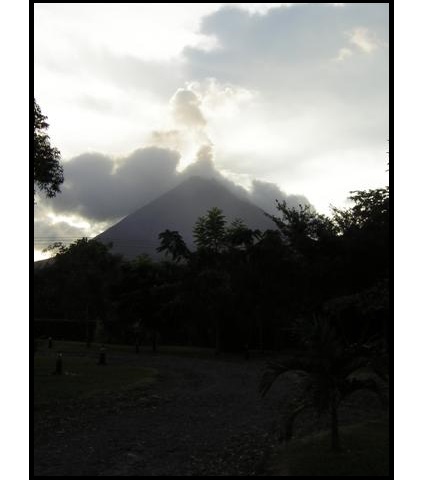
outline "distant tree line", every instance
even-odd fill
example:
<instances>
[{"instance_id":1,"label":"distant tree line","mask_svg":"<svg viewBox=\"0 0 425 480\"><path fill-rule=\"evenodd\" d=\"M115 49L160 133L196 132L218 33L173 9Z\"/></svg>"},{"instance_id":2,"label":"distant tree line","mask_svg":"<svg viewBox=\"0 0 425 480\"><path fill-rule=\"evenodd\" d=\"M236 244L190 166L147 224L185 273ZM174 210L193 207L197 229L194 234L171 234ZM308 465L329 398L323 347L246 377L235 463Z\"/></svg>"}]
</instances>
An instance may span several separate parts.
<instances>
[{"instance_id":1,"label":"distant tree line","mask_svg":"<svg viewBox=\"0 0 425 480\"><path fill-rule=\"evenodd\" d=\"M135 327L144 341L151 341L154 349L158 338L164 343L215 347L215 351L239 351L245 348L277 350L295 346L297 341L290 331L293 324L316 315L326 315L344 338L357 343L373 341L385 349L389 333L389 192L387 188L351 192L352 207L345 209L333 209L331 216L320 215L308 206L290 207L284 202L277 202L277 215L269 215L275 225L275 229L263 231L249 229L242 220L236 219L229 223L221 210L214 208L198 219L193 229L196 249L189 250L179 232L167 230L161 233L159 251L165 254L166 260L155 262L144 255L130 262L111 254L108 246L94 240L80 239L69 246L55 245L57 253L51 265L35 270L34 295L35 317L96 320L102 324L105 334L110 341L134 341L132 334Z\"/></svg>"}]
</instances>

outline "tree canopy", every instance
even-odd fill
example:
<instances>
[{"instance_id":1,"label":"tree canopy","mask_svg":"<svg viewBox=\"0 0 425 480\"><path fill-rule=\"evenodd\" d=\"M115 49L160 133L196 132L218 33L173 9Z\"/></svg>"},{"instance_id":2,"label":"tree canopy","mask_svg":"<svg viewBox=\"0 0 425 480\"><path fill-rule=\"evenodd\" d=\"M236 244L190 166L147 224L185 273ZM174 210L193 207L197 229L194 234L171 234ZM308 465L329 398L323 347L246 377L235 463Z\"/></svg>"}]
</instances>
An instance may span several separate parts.
<instances>
[{"instance_id":1,"label":"tree canopy","mask_svg":"<svg viewBox=\"0 0 425 480\"><path fill-rule=\"evenodd\" d=\"M296 342L290 332L293 321L319 314L326 315L338 331L351 342L362 344L374 338L383 350L387 348L390 330L389 290L389 196L387 187L373 190L351 192L353 206L343 210L334 209L329 216L318 214L309 205L292 208L279 201L276 215L271 216L276 228L261 232L251 229L239 219L226 219L225 212L213 207L196 221L193 229L194 245L189 249L179 231L166 230L160 234L158 251L166 255L162 261L154 261L142 256L134 262L116 262L106 247L83 239L67 248L59 248L59 254L52 266L37 271L36 307L39 317L100 316L108 319L110 330L122 340L129 325L137 322L147 331L158 333L163 341L213 347L217 350L240 350L248 345L259 350L293 348Z\"/></svg>"},{"instance_id":2,"label":"tree canopy","mask_svg":"<svg viewBox=\"0 0 425 480\"><path fill-rule=\"evenodd\" d=\"M64 182L63 172L63 168L60 163L61 156L60 151L56 148L51 146L49 137L47 131L49 125L46 121L47 117L43 115L40 108L35 99L34 100L34 151L33 155L34 173L34 197L37 189L44 192L47 197L53 197L60 192L60 185Z\"/></svg>"}]
</instances>

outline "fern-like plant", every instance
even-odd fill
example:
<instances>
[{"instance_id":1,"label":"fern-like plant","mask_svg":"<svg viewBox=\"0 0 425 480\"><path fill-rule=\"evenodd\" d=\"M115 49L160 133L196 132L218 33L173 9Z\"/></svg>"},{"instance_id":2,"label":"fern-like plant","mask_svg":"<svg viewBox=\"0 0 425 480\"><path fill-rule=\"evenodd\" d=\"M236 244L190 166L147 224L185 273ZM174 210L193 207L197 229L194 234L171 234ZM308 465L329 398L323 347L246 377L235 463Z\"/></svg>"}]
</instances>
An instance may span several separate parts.
<instances>
[{"instance_id":1,"label":"fern-like plant","mask_svg":"<svg viewBox=\"0 0 425 480\"><path fill-rule=\"evenodd\" d=\"M365 345L345 345L342 339L326 317L318 317L314 316L312 321L300 323L295 327L295 331L304 345L305 351L289 360L269 362L260 382L260 393L264 396L279 376L290 372L297 375L304 388L303 399L286 419L285 430L285 438L288 442L292 438L294 422L299 414L308 408L313 408L320 414L326 413L330 415L332 446L333 451L340 451L340 443L338 413L338 408L342 401L357 390L369 390L377 394L385 406L387 401L386 395L387 375L382 367L382 362L377 362L373 352Z\"/></svg>"}]
</instances>

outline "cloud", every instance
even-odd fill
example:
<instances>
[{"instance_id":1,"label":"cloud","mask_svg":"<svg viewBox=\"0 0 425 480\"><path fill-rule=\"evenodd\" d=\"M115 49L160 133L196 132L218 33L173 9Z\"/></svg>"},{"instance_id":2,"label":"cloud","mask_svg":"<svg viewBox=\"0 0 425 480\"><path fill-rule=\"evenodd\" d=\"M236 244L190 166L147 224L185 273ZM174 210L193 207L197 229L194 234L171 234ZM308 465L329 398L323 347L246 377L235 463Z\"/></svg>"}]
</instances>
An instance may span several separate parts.
<instances>
[{"instance_id":1,"label":"cloud","mask_svg":"<svg viewBox=\"0 0 425 480\"><path fill-rule=\"evenodd\" d=\"M81 154L64 163L64 182L61 195L53 200L43 199L42 204L47 208L54 209L54 215L76 215L87 220L91 223L106 222L111 223L139 208L168 190L187 177L197 175L218 179L236 193L244 195L245 190L227 179L217 169L214 163L214 149L207 132L207 121L201 108L203 100L207 98L210 104L214 97L222 106L239 94L228 86L222 89L214 82L209 82L208 87L197 84L178 89L170 101L171 129L153 131L148 138L145 146L124 157L115 157L94 152ZM180 166L183 154L186 158L186 162Z\"/></svg>"},{"instance_id":2,"label":"cloud","mask_svg":"<svg viewBox=\"0 0 425 480\"><path fill-rule=\"evenodd\" d=\"M275 213L276 201L280 202L285 201L290 208L298 208L300 204L303 205L309 205L310 203L306 197L302 195L289 195L280 189L279 186L273 183L259 180L252 180L252 187L250 195L250 200L265 211L269 213Z\"/></svg>"},{"instance_id":3,"label":"cloud","mask_svg":"<svg viewBox=\"0 0 425 480\"><path fill-rule=\"evenodd\" d=\"M55 222L46 218L34 220L34 241L35 247L41 250L45 248L52 243L60 241L77 239L83 237L86 233L84 228L75 227L66 222Z\"/></svg>"},{"instance_id":4,"label":"cloud","mask_svg":"<svg viewBox=\"0 0 425 480\"><path fill-rule=\"evenodd\" d=\"M366 28L362 27L358 27L352 30L349 34L349 42L356 46L361 50L366 53L370 53L376 50L381 46L385 45L377 36L374 32L372 32Z\"/></svg>"},{"instance_id":5,"label":"cloud","mask_svg":"<svg viewBox=\"0 0 425 480\"><path fill-rule=\"evenodd\" d=\"M227 177L217 169L214 159L214 147L210 142L201 146L197 152L196 159L181 172L177 171L179 152L157 147L142 148L123 158L116 159L96 153L84 154L73 159L65 164L65 181L62 193L55 199L41 199L35 225L35 245L38 250L58 240L67 243L83 236L92 236L99 233L129 214L148 203L186 179L195 176L215 179L240 198L251 202L268 212L273 212L276 200L285 200L292 206L309 202L304 196L286 195L275 183L253 180L251 189L245 189Z\"/></svg>"},{"instance_id":6,"label":"cloud","mask_svg":"<svg viewBox=\"0 0 425 480\"><path fill-rule=\"evenodd\" d=\"M178 57L184 45L197 45L206 49L211 48L214 44L200 32L196 28L201 17L220 8L220 4L193 4L189 6L178 4L105 3L100 5L87 3L85 4L36 4L35 9L35 37L38 48L48 52L76 50L83 44L87 47L101 47L109 50L118 55L129 53L145 60L167 60Z\"/></svg>"},{"instance_id":7,"label":"cloud","mask_svg":"<svg viewBox=\"0 0 425 480\"><path fill-rule=\"evenodd\" d=\"M166 98L183 80L181 75L180 62L177 60L172 60L160 62L143 60L134 55L119 55L105 49L93 50L87 48L81 51L80 61L82 66L84 65L87 70L87 74L102 76L107 83L111 83L117 88L124 91L132 90L134 92L148 92L158 98Z\"/></svg>"},{"instance_id":8,"label":"cloud","mask_svg":"<svg viewBox=\"0 0 425 480\"><path fill-rule=\"evenodd\" d=\"M212 175L216 175L219 173L215 168L213 160L213 144L207 144L202 146L201 146L197 153L196 161L192 164L187 167L185 171L187 175L199 175L205 176Z\"/></svg>"},{"instance_id":9,"label":"cloud","mask_svg":"<svg viewBox=\"0 0 425 480\"><path fill-rule=\"evenodd\" d=\"M270 11L269 10L283 6L287 6L288 7L294 5L293 3L241 3L237 4L226 4L226 5L248 11L251 14L258 14L263 15Z\"/></svg>"},{"instance_id":10,"label":"cloud","mask_svg":"<svg viewBox=\"0 0 425 480\"><path fill-rule=\"evenodd\" d=\"M203 114L206 118L208 123L213 118L221 119L234 117L242 109L256 98L257 92L245 88L235 84L218 82L216 78L208 78L200 82L190 82L188 86L199 98Z\"/></svg>"},{"instance_id":11,"label":"cloud","mask_svg":"<svg viewBox=\"0 0 425 480\"><path fill-rule=\"evenodd\" d=\"M153 131L147 140L147 144L155 146L160 148L164 148L174 150L180 150L182 147L182 138L180 130L176 129L171 130L159 130Z\"/></svg>"},{"instance_id":12,"label":"cloud","mask_svg":"<svg viewBox=\"0 0 425 480\"><path fill-rule=\"evenodd\" d=\"M301 91L310 90L316 92L327 88L329 71L325 67L341 48L347 47L347 32L356 32L355 38L366 48L376 38L388 39L388 4L347 4L343 7L336 7L330 4L297 4L291 8L283 7L271 9L264 15L251 15L247 12L237 8L224 8L205 18L202 24L202 33L216 37L220 47L207 52L191 47L185 48L186 64L189 76L195 79L214 77L221 83L229 82L249 88L267 92L275 98L280 96L287 97L288 88L295 88L297 99ZM364 68L370 68L369 64L360 62L356 66L362 76ZM360 24L363 30L355 30ZM356 78L349 83L355 85Z\"/></svg>"},{"instance_id":13,"label":"cloud","mask_svg":"<svg viewBox=\"0 0 425 480\"><path fill-rule=\"evenodd\" d=\"M357 180L359 168L363 176L362 188L367 182L372 187L385 169L384 157L389 133L389 77L388 44L389 8L387 4L346 4L337 7L330 4L295 4L290 8L285 7L275 8L262 15L254 15L237 8L225 8L205 18L201 26L203 34L216 36L219 48L207 52L192 48L185 49L187 75L195 82L214 76L219 85L231 84L256 94L230 118L209 116L204 108L210 139L216 145L217 163L220 168L240 174L249 173L257 178L277 183L294 193L300 191L307 193L313 202L320 201L320 210L326 210L329 203L341 204L350 189L354 188L353 178ZM329 180L336 171L343 174L339 179L346 193L343 197L336 185L329 185ZM325 195L322 186L324 181L328 186ZM358 157L358 165L354 166L351 160ZM357 44L350 42L353 36Z\"/></svg>"},{"instance_id":14,"label":"cloud","mask_svg":"<svg viewBox=\"0 0 425 480\"><path fill-rule=\"evenodd\" d=\"M373 186L378 171L386 169L385 151L388 134L388 5L381 4L297 4L199 4L182 19L172 19L177 7L163 20L163 7L84 7L82 16L75 7L38 7L39 11L56 12L53 19L46 15L38 23L38 42L46 32L45 45L37 49L36 84L50 102L42 102L51 122L52 142L72 158L65 163L64 192L53 200L42 200L57 215L76 215L88 220L92 229L104 222L109 225L160 195L191 174L217 178L234 192L266 209L272 208L276 199L295 205L307 199L294 193L303 192L321 210L331 203L338 205L353 188ZM125 20L135 11L147 14L139 24L138 15L132 14L125 31L109 28L116 20L119 11ZM167 36L161 46L162 32L177 21L182 28L172 29L174 40ZM97 31L91 20L101 11L103 21ZM51 30L42 27L51 24L59 33L55 44ZM95 153L74 154L88 150ZM121 153L135 150L129 156Z\"/></svg>"},{"instance_id":15,"label":"cloud","mask_svg":"<svg viewBox=\"0 0 425 480\"><path fill-rule=\"evenodd\" d=\"M338 55L335 59L337 61L342 61L352 56L353 55L353 51L351 49L344 47L339 50Z\"/></svg>"},{"instance_id":16,"label":"cloud","mask_svg":"<svg viewBox=\"0 0 425 480\"><path fill-rule=\"evenodd\" d=\"M200 176L209 179L215 179L223 185L230 191L239 197L245 200L249 200L249 192L244 188L231 180L218 170L214 160L214 146L210 143L201 146L196 155L196 160L185 168L181 173L180 178L183 180L195 176Z\"/></svg>"},{"instance_id":17,"label":"cloud","mask_svg":"<svg viewBox=\"0 0 425 480\"><path fill-rule=\"evenodd\" d=\"M169 101L169 113L164 122L164 128L151 132L146 141L147 144L178 150L181 155L179 170L181 171L196 159L201 147L214 144L210 136L215 134L215 125L234 119L240 114L241 109L255 97L255 93L231 83L221 84L213 77L200 82L187 82L184 88L178 88Z\"/></svg>"},{"instance_id":18,"label":"cloud","mask_svg":"<svg viewBox=\"0 0 425 480\"><path fill-rule=\"evenodd\" d=\"M37 199L34 212L34 240L35 260L49 257L52 253L43 253L43 250L54 243L60 242L66 245L71 243L78 239L85 237L92 237L100 233L110 226L110 222L105 222L82 217L76 212L60 211L50 202L46 202L45 199Z\"/></svg>"},{"instance_id":19,"label":"cloud","mask_svg":"<svg viewBox=\"0 0 425 480\"><path fill-rule=\"evenodd\" d=\"M177 124L181 123L186 126L191 127L204 128L206 124L206 121L200 108L201 102L198 96L192 91L188 89L178 89L171 101L173 109L173 113Z\"/></svg>"},{"instance_id":20,"label":"cloud","mask_svg":"<svg viewBox=\"0 0 425 480\"><path fill-rule=\"evenodd\" d=\"M118 159L96 153L88 153L77 156L64 164L64 173L65 181L60 195L49 203L54 209L56 213L76 213L82 217L97 221L114 220L126 215L174 186L177 180L177 173L176 169L180 156L178 152L153 146L139 149L126 157ZM46 204L49 200L42 200Z\"/></svg>"},{"instance_id":21,"label":"cloud","mask_svg":"<svg viewBox=\"0 0 425 480\"><path fill-rule=\"evenodd\" d=\"M125 216L140 208L186 179L193 176L215 179L240 198L251 202L269 212L274 212L276 200L285 200L292 206L309 202L305 197L285 194L276 184L256 179L248 175L245 182L245 188L239 184L232 170L221 171L217 163L215 147L210 135L215 130L210 126L225 119L231 122L240 114L241 110L255 98L255 93L236 85L228 83L222 84L213 78L200 82L191 82L176 90L169 102L169 117L164 119L164 124L170 128L152 131L143 147L126 156L115 157L93 152L79 155L64 163L64 183L61 195L54 199L43 199L38 220L39 229L51 230L51 242L63 239L71 241L70 236L92 236L101 232ZM80 225L83 220L87 223L84 227Z\"/></svg>"},{"instance_id":22,"label":"cloud","mask_svg":"<svg viewBox=\"0 0 425 480\"><path fill-rule=\"evenodd\" d=\"M69 182L81 178L82 187L67 182L64 194L55 200L63 211L70 211L61 198L66 196L77 211L92 218L117 217L147 199L132 182L136 178L148 193L150 186L142 183L136 162L131 168L128 200L123 196L125 170L119 171L127 160L115 157L140 147L154 147L180 155L175 173L172 166L162 174L172 185L185 168L194 162L201 146L213 144L215 169L232 179L242 179L248 188L252 177L277 184L287 192L306 192L315 205L340 204L350 189L371 186L386 167L385 154L388 135L388 79L389 75L388 48L389 4L192 4L185 9L179 4L76 4L37 4L35 28L35 88L44 112L49 115L52 143L60 149L69 168ZM97 177L88 170L87 177L99 183L104 194L84 182L85 170L75 155L86 151L108 153L92 168L100 170ZM117 205L108 205L115 196Z\"/></svg>"},{"instance_id":23,"label":"cloud","mask_svg":"<svg viewBox=\"0 0 425 480\"><path fill-rule=\"evenodd\" d=\"M276 200L280 202L286 201L289 206L296 208L301 204L310 204L309 200L303 195L289 195L282 190L277 184L256 179L252 179L248 188L244 188L237 182L233 181L217 169L214 160L214 149L212 144L202 145L198 152L196 161L188 166L181 174L182 179L192 176L200 176L206 178L212 178L218 181L222 184L230 191L240 198L249 201L264 210L271 213L275 213Z\"/></svg>"}]
</instances>

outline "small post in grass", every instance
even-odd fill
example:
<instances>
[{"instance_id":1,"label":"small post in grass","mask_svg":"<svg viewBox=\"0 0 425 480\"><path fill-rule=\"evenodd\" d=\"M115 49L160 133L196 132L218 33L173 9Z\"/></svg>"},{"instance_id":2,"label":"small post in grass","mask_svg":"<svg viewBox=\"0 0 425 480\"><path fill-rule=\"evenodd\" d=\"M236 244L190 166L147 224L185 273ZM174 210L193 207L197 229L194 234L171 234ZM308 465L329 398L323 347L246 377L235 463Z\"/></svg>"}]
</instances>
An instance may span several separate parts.
<instances>
[{"instance_id":1,"label":"small post in grass","mask_svg":"<svg viewBox=\"0 0 425 480\"><path fill-rule=\"evenodd\" d=\"M244 346L244 356L246 360L249 360L250 356L249 345L247 342Z\"/></svg>"},{"instance_id":2,"label":"small post in grass","mask_svg":"<svg viewBox=\"0 0 425 480\"><path fill-rule=\"evenodd\" d=\"M62 357L62 353L58 353L56 357L56 363L55 374L57 375L61 375L62 373L63 366Z\"/></svg>"},{"instance_id":3,"label":"small post in grass","mask_svg":"<svg viewBox=\"0 0 425 480\"><path fill-rule=\"evenodd\" d=\"M101 365L106 365L106 350L103 344L102 345L100 349L99 360L98 364Z\"/></svg>"},{"instance_id":4,"label":"small post in grass","mask_svg":"<svg viewBox=\"0 0 425 480\"><path fill-rule=\"evenodd\" d=\"M133 326L134 330L135 340L136 353L138 354L140 351L140 346L141 324L142 320L139 318L137 322L135 322Z\"/></svg>"},{"instance_id":5,"label":"small post in grass","mask_svg":"<svg viewBox=\"0 0 425 480\"><path fill-rule=\"evenodd\" d=\"M48 340L48 348L51 349L53 344L52 343L52 337L49 337Z\"/></svg>"}]
</instances>

